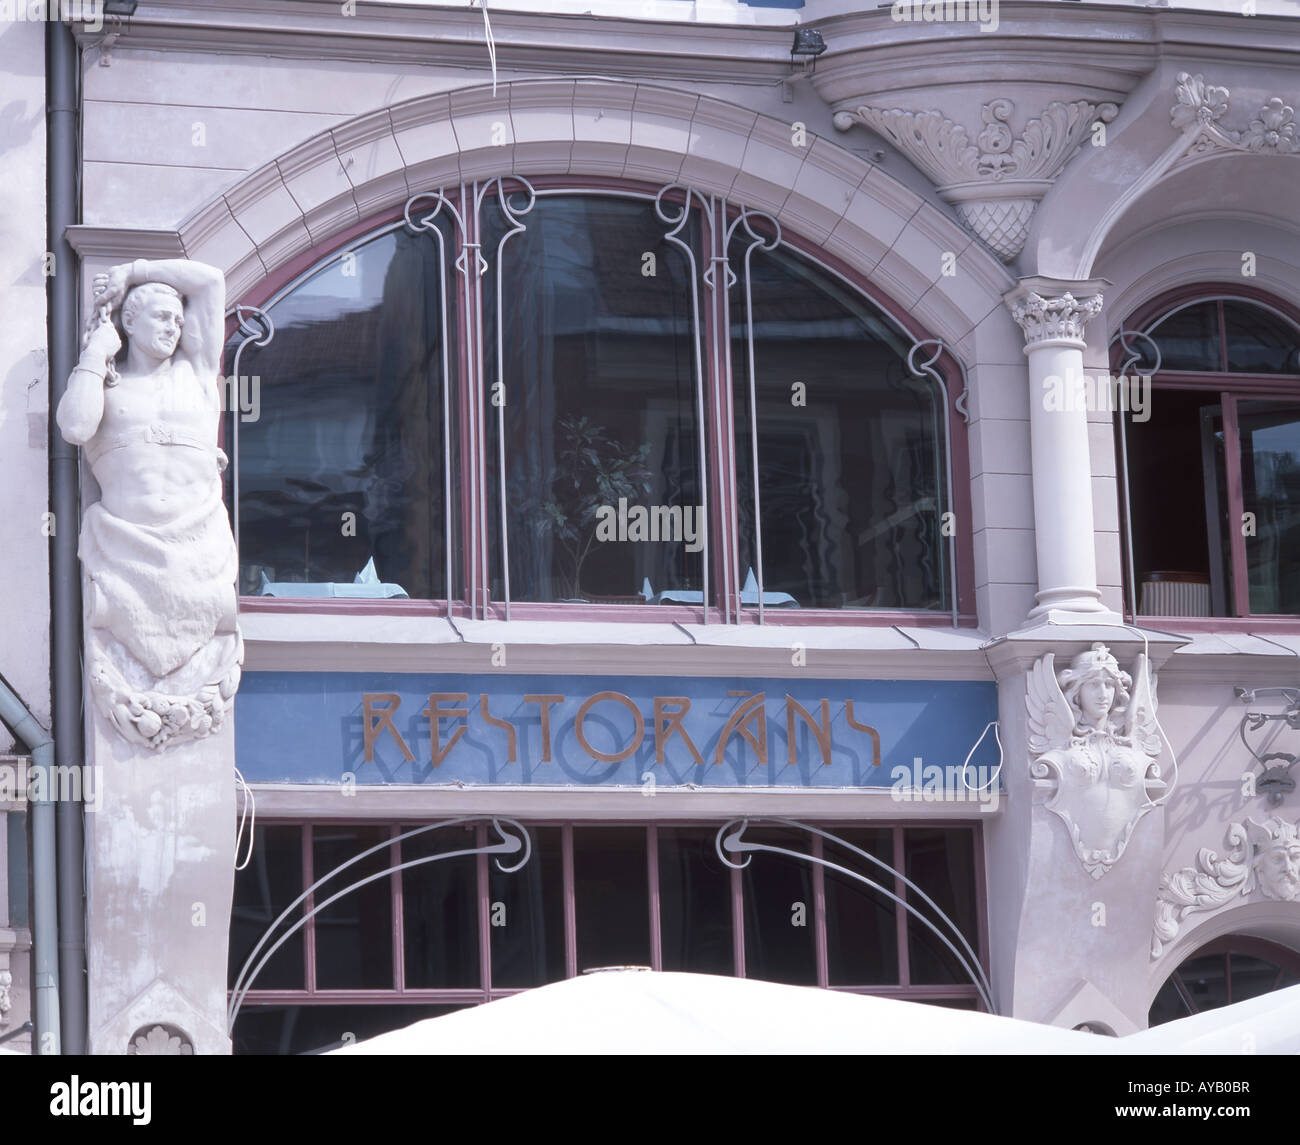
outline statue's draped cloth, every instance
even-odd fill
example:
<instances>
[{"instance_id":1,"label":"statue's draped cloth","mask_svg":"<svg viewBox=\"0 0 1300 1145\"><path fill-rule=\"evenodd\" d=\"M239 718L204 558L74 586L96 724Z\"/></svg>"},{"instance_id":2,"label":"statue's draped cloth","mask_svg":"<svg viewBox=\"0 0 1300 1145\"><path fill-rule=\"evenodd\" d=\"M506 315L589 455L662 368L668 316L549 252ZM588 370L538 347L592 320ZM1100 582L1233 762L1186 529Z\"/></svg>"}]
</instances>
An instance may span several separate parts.
<instances>
[{"instance_id":1,"label":"statue's draped cloth","mask_svg":"<svg viewBox=\"0 0 1300 1145\"><path fill-rule=\"evenodd\" d=\"M90 504L84 516L78 552L92 582L91 625L106 629L153 675L162 679L183 666L212 640L223 618L235 615L238 559L219 482L212 482L199 504L189 503L170 521L161 525L141 525L114 516L100 503Z\"/></svg>"}]
</instances>

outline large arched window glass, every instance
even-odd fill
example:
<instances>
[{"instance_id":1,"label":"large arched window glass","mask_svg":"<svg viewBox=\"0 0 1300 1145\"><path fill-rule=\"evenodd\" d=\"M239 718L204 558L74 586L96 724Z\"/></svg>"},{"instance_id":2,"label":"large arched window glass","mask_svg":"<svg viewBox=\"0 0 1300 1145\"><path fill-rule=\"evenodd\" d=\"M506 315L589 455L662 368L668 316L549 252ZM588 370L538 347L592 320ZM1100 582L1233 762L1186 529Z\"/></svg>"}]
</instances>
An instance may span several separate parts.
<instances>
[{"instance_id":1,"label":"large arched window glass","mask_svg":"<svg viewBox=\"0 0 1300 1145\"><path fill-rule=\"evenodd\" d=\"M1115 422L1122 465L1130 612L1145 616L1289 617L1300 614L1300 321L1276 301L1260 297L1205 297L1203 292L1160 300L1130 318L1113 343L1113 369L1127 383Z\"/></svg>"},{"instance_id":2,"label":"large arched window glass","mask_svg":"<svg viewBox=\"0 0 1300 1145\"><path fill-rule=\"evenodd\" d=\"M227 447L237 450L237 467L228 472L229 493L238 497L237 534L240 552L240 592L246 596L447 597L445 450L455 447L444 434L445 360L444 287L437 244L425 234L416 235L393 227L328 260L265 308L275 333L263 347L256 340L243 346L226 422ZM244 338L237 334L230 345L232 355Z\"/></svg>"},{"instance_id":3,"label":"large arched window glass","mask_svg":"<svg viewBox=\"0 0 1300 1145\"><path fill-rule=\"evenodd\" d=\"M274 335L257 339L248 323L231 337L228 370L260 383L258 415L231 410L226 440L236 459L230 478L245 596L424 599L482 618L533 615L542 606L649 607L665 618L736 621L780 610L782 620L814 619L824 609L956 616L951 459L952 363L928 347L923 368L911 364L918 341L843 275L784 238L772 219L684 187L595 192L504 177L413 197L402 219L337 251L262 303Z\"/></svg>"},{"instance_id":4,"label":"large arched window glass","mask_svg":"<svg viewBox=\"0 0 1300 1145\"><path fill-rule=\"evenodd\" d=\"M484 281L485 329L497 328L496 289L500 278L502 432L488 441L493 536L507 537L512 600L644 603L665 592L701 593L703 554L694 340L696 331L688 260L665 240L665 226L646 200L564 195L541 197L526 218L527 227L502 244L511 223L496 201L484 215L483 248L500 252ZM504 599L500 549L493 563L492 598ZM496 340L486 346L489 381L498 382ZM500 530L502 461L504 466L506 530Z\"/></svg>"},{"instance_id":5,"label":"large arched window glass","mask_svg":"<svg viewBox=\"0 0 1300 1145\"><path fill-rule=\"evenodd\" d=\"M774 604L819 608L944 608L947 553L941 534L941 514L945 506L944 395L930 379L916 377L907 367L908 340L872 306L836 278L788 250L755 251L749 263L754 373L753 410L748 373L751 325L746 315L743 272L732 289L732 355L737 444L740 567L747 582L761 562L765 592ZM732 263L742 266L746 245L737 231L732 240Z\"/></svg>"}]
</instances>

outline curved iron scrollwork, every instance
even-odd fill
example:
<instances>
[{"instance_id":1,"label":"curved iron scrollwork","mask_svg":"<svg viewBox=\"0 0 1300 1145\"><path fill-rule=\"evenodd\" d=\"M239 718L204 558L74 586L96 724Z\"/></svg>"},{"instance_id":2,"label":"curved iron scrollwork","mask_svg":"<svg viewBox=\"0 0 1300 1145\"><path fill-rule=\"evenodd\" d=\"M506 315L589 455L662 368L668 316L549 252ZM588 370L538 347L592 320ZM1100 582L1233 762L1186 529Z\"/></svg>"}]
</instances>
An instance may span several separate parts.
<instances>
[{"instance_id":1,"label":"curved iron scrollwork","mask_svg":"<svg viewBox=\"0 0 1300 1145\"><path fill-rule=\"evenodd\" d=\"M865 875L824 858L742 838L752 820L732 819L720 828L715 838L715 849L720 860L731 869L742 869L750 863L750 857L735 862L728 856L763 852L781 855L827 868L872 888L903 908L938 937L953 955L970 978L988 1012L997 1014L992 987L976 954L956 924L923 890L902 873L871 854L822 829L796 821L782 818L765 818L752 821L776 824L804 831L830 841L877 866L899 881L929 906L957 940L956 944L930 919L909 902Z\"/></svg>"},{"instance_id":2,"label":"curved iron scrollwork","mask_svg":"<svg viewBox=\"0 0 1300 1145\"><path fill-rule=\"evenodd\" d=\"M369 856L410 838L447 827L483 822L482 817L462 817L418 827L372 846L335 867L304 890L268 927L243 964L232 988L227 1020L228 1032L232 1032L239 1011L256 977L279 948L320 911L357 889L406 869L451 858L484 854L497 856L523 854L516 862L506 865L499 856L495 862L502 873L513 873L525 866L531 856L532 843L526 829L516 820L503 817L487 819L500 841L482 846L442 852L396 864L351 883L315 905L282 934L254 965L254 961L275 932L304 901L329 880ZM502 824L508 825L517 835L504 830Z\"/></svg>"},{"instance_id":3,"label":"curved iron scrollwork","mask_svg":"<svg viewBox=\"0 0 1300 1145\"><path fill-rule=\"evenodd\" d=\"M1256 792L1267 796L1269 805L1278 806L1285 797L1296 789L1297 781L1291 773L1300 758L1300 753L1273 751L1261 754L1247 739L1246 731L1257 732L1269 724L1281 722L1294 731L1300 731L1300 693L1294 688L1283 688L1250 690L1240 688L1234 689L1237 695L1244 703L1253 703L1260 692L1279 692L1287 701L1287 707L1279 713L1246 712L1239 723L1239 736L1243 745L1262 769L1255 785Z\"/></svg>"},{"instance_id":4,"label":"curved iron scrollwork","mask_svg":"<svg viewBox=\"0 0 1300 1145\"><path fill-rule=\"evenodd\" d=\"M236 319L236 333L241 336L233 358L231 374L235 394L239 393L241 382L240 364L244 351L250 344L261 349L270 344L275 334L274 322L268 312L259 307L247 304L238 304L226 311L225 320ZM238 551L240 535L239 430L241 418L235 415L231 420L232 425L229 458L232 485L233 521L233 538Z\"/></svg>"}]
</instances>

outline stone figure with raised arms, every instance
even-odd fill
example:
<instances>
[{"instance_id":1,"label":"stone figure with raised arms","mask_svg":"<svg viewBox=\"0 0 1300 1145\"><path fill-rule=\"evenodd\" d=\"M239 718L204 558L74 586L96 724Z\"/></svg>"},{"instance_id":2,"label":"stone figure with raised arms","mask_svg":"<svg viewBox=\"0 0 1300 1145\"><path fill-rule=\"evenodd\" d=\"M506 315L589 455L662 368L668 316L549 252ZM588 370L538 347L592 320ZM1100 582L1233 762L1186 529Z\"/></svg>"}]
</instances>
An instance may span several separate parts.
<instances>
[{"instance_id":1,"label":"stone figure with raised arms","mask_svg":"<svg viewBox=\"0 0 1300 1145\"><path fill-rule=\"evenodd\" d=\"M190 260L136 261L97 275L82 351L55 416L65 440L81 446L102 495L84 513L78 551L84 568L87 675L97 706L127 741L157 750L210 735L222 727L239 681L242 647L236 616L237 555L221 490L226 457L217 445L221 406L220 372L224 338L224 277L216 268Z\"/></svg>"},{"instance_id":2,"label":"stone figure with raised arms","mask_svg":"<svg viewBox=\"0 0 1300 1145\"><path fill-rule=\"evenodd\" d=\"M1105 645L1096 643L1075 657L1068 668L1055 672L1052 652L1038 659L1029 673L1027 697L1029 746L1034 758L1031 771L1037 785L1051 792L1047 807L1065 822L1077 856L1092 878L1100 878L1120 859L1139 819L1156 805L1154 799L1165 787L1155 761L1162 748L1156 721L1156 682L1144 655L1138 655L1133 676L1123 670Z\"/></svg>"}]
</instances>

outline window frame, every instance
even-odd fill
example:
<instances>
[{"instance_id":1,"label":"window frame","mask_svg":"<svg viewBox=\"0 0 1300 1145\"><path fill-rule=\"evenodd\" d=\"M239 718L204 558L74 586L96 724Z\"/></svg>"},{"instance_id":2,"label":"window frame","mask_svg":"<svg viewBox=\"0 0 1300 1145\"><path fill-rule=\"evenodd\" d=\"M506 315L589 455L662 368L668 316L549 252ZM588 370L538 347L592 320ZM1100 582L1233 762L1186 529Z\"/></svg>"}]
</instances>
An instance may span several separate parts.
<instances>
[{"instance_id":1,"label":"window frame","mask_svg":"<svg viewBox=\"0 0 1300 1145\"><path fill-rule=\"evenodd\" d=\"M1300 952L1279 942L1247 934L1234 933L1219 937L1188 953L1172 968L1157 988L1148 1005L1148 1017L1161 993L1171 984L1188 1012L1184 1017L1192 1017L1221 1007L1200 1008L1183 978L1182 969L1193 960L1216 956L1223 957L1225 965L1225 989L1227 997L1224 1006L1233 1005L1231 956L1235 954L1272 962L1279 970L1267 995L1279 989L1284 978L1289 974L1300 974ZM1173 1017L1150 1028L1182 1019Z\"/></svg>"},{"instance_id":2,"label":"window frame","mask_svg":"<svg viewBox=\"0 0 1300 1145\"><path fill-rule=\"evenodd\" d=\"M1187 307L1210 302L1218 303L1220 371L1160 370L1151 376L1151 391L1208 392L1216 394L1223 411L1225 441L1236 441L1236 449L1225 449L1228 520L1243 512L1241 454L1236 414L1237 405L1243 401L1300 401L1300 374L1265 374L1228 371L1223 302L1242 302L1268 311L1292 326L1300 343L1300 308L1261 288L1226 282L1195 283L1158 295L1135 309L1122 323L1111 344L1110 369L1118 373L1126 355L1119 334L1149 331L1154 324ZM1126 619L1135 624L1169 626L1190 631L1247 631L1258 628L1300 632L1300 614L1253 613L1249 611L1249 580L1244 538L1237 529L1229 530L1232 591L1225 596L1233 611L1232 616L1174 617L1138 613L1136 573L1134 565L1127 451L1117 449L1117 494L1124 576L1123 610ZM1117 410L1113 425L1125 415Z\"/></svg>"},{"instance_id":3,"label":"window frame","mask_svg":"<svg viewBox=\"0 0 1300 1145\"><path fill-rule=\"evenodd\" d=\"M256 1006L374 1005L477 1005L518 994L538 987L504 987L491 984L490 855L480 853L474 857L480 986L474 987L405 987L402 872L389 873L393 951L393 988L321 988L316 985L316 917L302 926L304 987L252 989L244 997L241 1014ZM621 818L593 820L530 818L521 822L526 829L557 828L561 829L565 973L560 981L579 977L573 837L574 828L639 828L645 830L651 970L662 970L662 922L659 891L658 834L661 828L719 828L723 821L682 819L652 820ZM978 989L973 983L915 984L911 982L909 913L899 904L892 904L898 956L898 983L875 985L830 984L825 866L809 862L813 902L809 911L817 973L817 988L913 1001L974 1003L980 1009ZM845 820L832 818L809 823L823 830L879 829L892 831L891 866L901 873L905 866L904 831L937 829L970 833L976 931L971 944L985 973L990 973L990 942L983 823L978 820ZM321 875L314 870L313 830L317 827L388 828L391 837L432 821L427 817L318 819L304 815L269 817L258 822L262 827L287 826L300 828L303 890ZM745 977L745 907L742 869L730 870L730 890L733 948L732 977ZM489 843L486 819L473 824L475 847ZM809 854L820 857L824 851L821 836L810 835ZM400 843L390 845L389 864L401 863ZM910 892L897 877L891 890L904 899ZM315 893L305 899L299 910L307 913L315 906ZM320 891L327 897L341 888L331 883Z\"/></svg>"},{"instance_id":4,"label":"window frame","mask_svg":"<svg viewBox=\"0 0 1300 1145\"><path fill-rule=\"evenodd\" d=\"M700 429L707 446L708 516L708 597L701 606L511 601L511 619L651 623L759 624L758 609L741 607L735 591L726 600L720 592L723 570L719 550L735 551L737 500L734 455L736 416L724 361L711 353L714 324L726 322L726 292L699 290L705 423ZM764 623L795 627L827 625L973 627L977 625L966 412L961 408L966 392L963 366L944 344L931 366L944 379L946 471L952 491L946 509L956 515L950 572L951 598L944 609L808 609L768 610ZM462 489L458 506L462 535L454 539L453 560L459 563L464 587L458 599L353 599L240 596L240 611L250 613L450 616L454 618L506 620L502 600L473 603L468 579L471 546L483 551L490 540L478 534L479 511L466 512L466 492ZM268 308L342 252L404 224L404 205L361 220L304 250L242 294L240 306ZM487 464L486 420L475 413L476 402L460 331L474 327L475 314L465 315L462 291L450 290L447 299L449 322L457 331L458 353L451 358L453 419L450 431L474 451L463 463L482 475ZM841 281L915 344L936 340L905 310L880 293L857 271L804 237L782 226L780 245ZM604 177L528 176L538 197L564 195L607 196L653 202L661 187L640 181ZM474 183L463 183L446 194L457 207L474 194ZM710 219L700 218L704 260L713 230ZM729 436L732 444L726 469L718 445ZM227 347L238 327L231 316L227 324ZM726 333L716 340L729 354L730 338ZM479 578L485 587L489 579L480 568ZM514 176L502 174L507 190ZM745 367L733 362L732 373Z\"/></svg>"}]
</instances>

